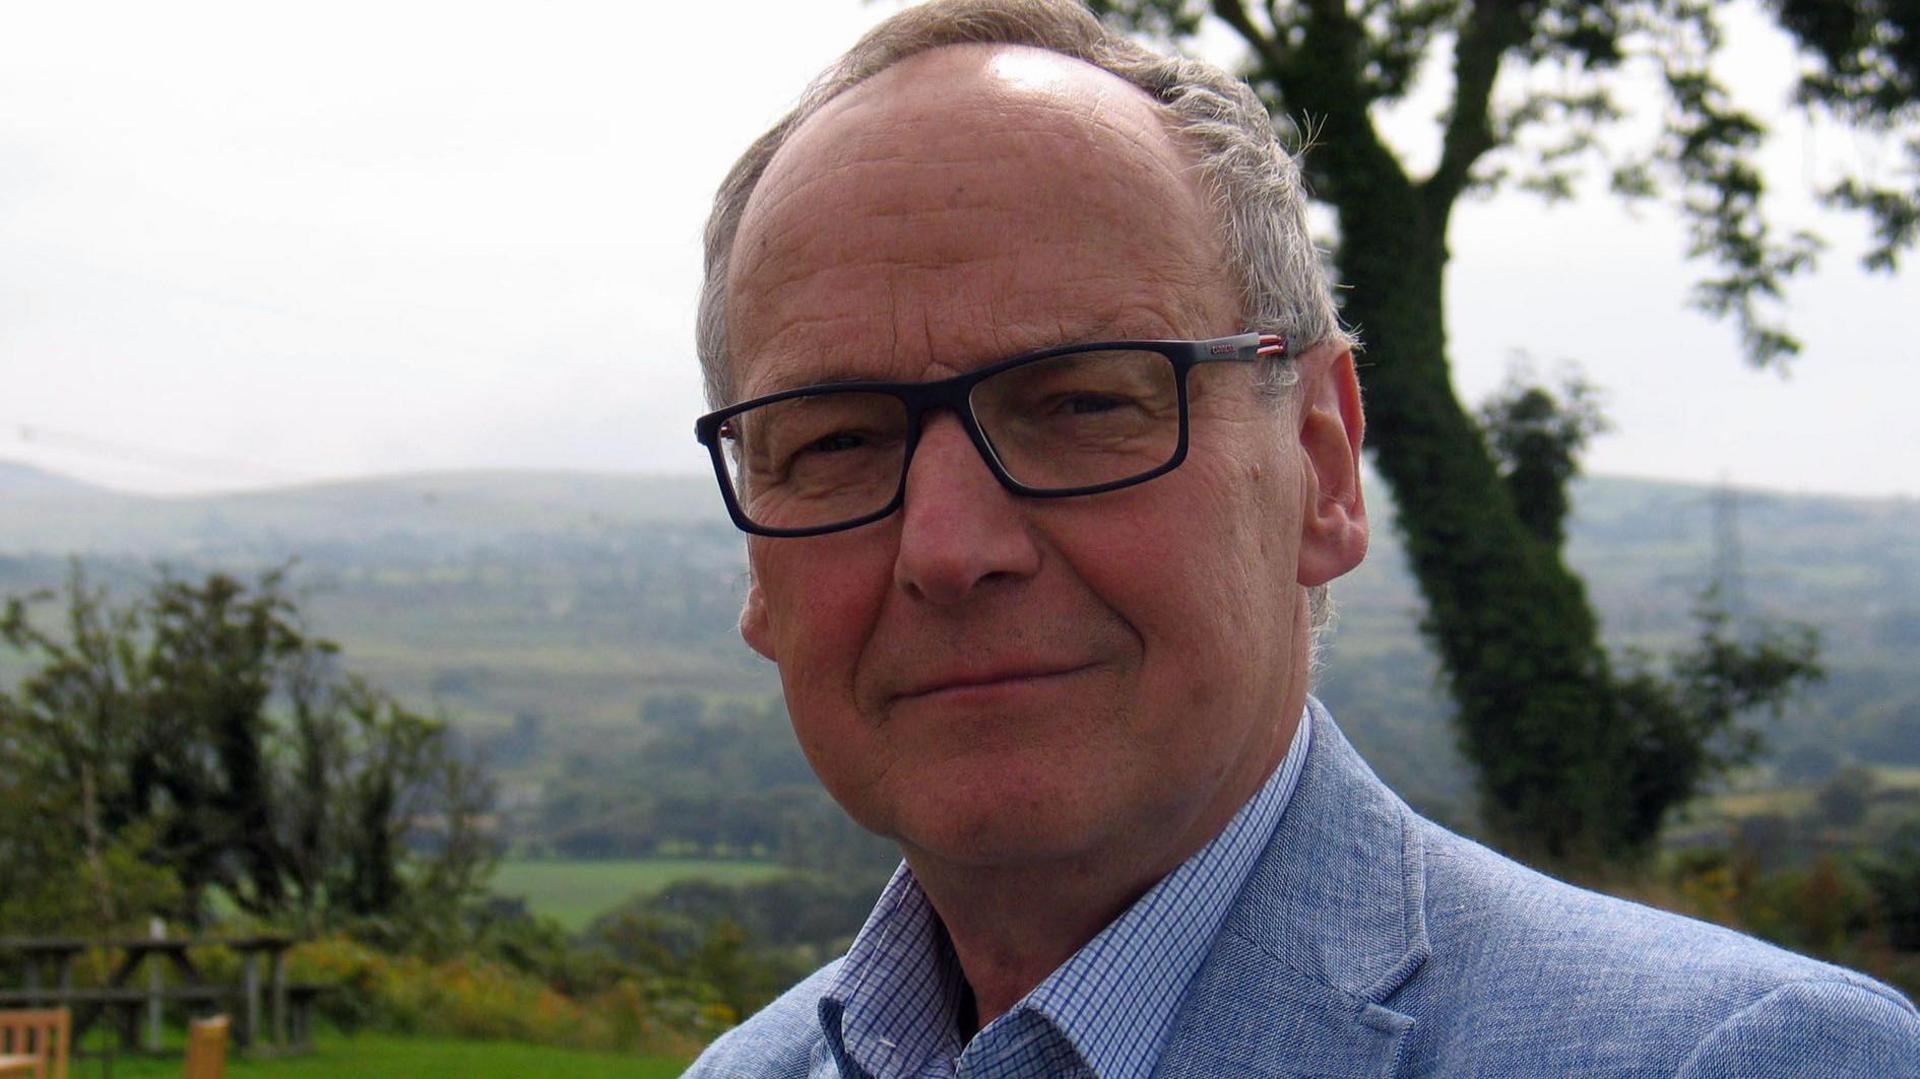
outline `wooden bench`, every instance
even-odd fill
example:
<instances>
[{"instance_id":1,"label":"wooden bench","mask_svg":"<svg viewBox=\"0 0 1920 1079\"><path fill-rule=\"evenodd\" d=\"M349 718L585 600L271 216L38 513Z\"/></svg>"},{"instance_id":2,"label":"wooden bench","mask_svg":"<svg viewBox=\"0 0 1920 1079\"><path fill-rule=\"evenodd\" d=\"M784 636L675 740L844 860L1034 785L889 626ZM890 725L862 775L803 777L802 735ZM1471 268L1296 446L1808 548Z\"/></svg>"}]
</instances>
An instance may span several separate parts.
<instances>
[{"instance_id":1,"label":"wooden bench","mask_svg":"<svg viewBox=\"0 0 1920 1079\"><path fill-rule=\"evenodd\" d=\"M37 1005L52 1000L65 1004L107 1005L145 1002L153 996L153 990L130 987L105 987L56 990L0 990L0 1006L16 1005L20 1006ZM220 1003L238 995L238 990L229 986L201 985L168 986L160 991L162 998L169 1002Z\"/></svg>"},{"instance_id":2,"label":"wooden bench","mask_svg":"<svg viewBox=\"0 0 1920 1079\"><path fill-rule=\"evenodd\" d=\"M122 1045L130 1050L137 1044L140 1013L154 997L152 990L129 987L102 987L36 991L14 990L0 991L0 1005L60 1005L63 1012L71 1010L73 1031L86 1031L105 1018L111 1029L117 1029ZM231 987L198 985L169 986L160 991L160 999L165 1002L200 1006L209 1010L221 1010L238 996Z\"/></svg>"},{"instance_id":3,"label":"wooden bench","mask_svg":"<svg viewBox=\"0 0 1920 1079\"><path fill-rule=\"evenodd\" d=\"M0 1011L0 1076L32 1076L36 1079L67 1079L68 1068L70 1015L65 1008L55 1009Z\"/></svg>"},{"instance_id":4,"label":"wooden bench","mask_svg":"<svg viewBox=\"0 0 1920 1079\"><path fill-rule=\"evenodd\" d=\"M230 1021L226 1014L209 1018L195 1020L190 1024L185 1057L185 1079L224 1079Z\"/></svg>"},{"instance_id":5,"label":"wooden bench","mask_svg":"<svg viewBox=\"0 0 1920 1079\"><path fill-rule=\"evenodd\" d=\"M0 937L0 958L18 956L25 986L0 989L0 1007L67 1007L71 1009L70 1039L75 1045L94 1024L106 1018L129 1051L139 1045L141 1012L146 1009L151 1039L156 1037L162 1007L181 1007L190 1015L229 1014L231 1040L251 1052L303 1052L311 1049L311 1011L324 987L288 981L286 955L298 940L287 935L264 934L252 937L220 940L153 937L106 940ZM208 984L190 952L219 947L239 954L239 983ZM90 949L120 956L100 986L74 986L76 959ZM171 967L175 977L163 985L158 965ZM136 985L135 974L147 967L147 985Z\"/></svg>"},{"instance_id":6,"label":"wooden bench","mask_svg":"<svg viewBox=\"0 0 1920 1079\"><path fill-rule=\"evenodd\" d=\"M329 987L315 984L295 983L287 985L287 1014L288 1028L284 1033L284 1041L289 1051L298 1052L310 1051L312 1046L312 1018L316 1001Z\"/></svg>"}]
</instances>

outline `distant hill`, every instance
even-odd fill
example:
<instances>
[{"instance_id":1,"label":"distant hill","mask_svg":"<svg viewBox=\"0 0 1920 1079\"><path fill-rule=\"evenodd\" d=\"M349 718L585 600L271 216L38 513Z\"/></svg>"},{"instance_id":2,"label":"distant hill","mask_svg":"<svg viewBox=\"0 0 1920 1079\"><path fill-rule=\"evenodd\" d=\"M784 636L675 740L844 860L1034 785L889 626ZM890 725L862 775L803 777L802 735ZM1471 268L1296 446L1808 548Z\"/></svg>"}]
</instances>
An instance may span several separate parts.
<instances>
[{"instance_id":1,"label":"distant hill","mask_svg":"<svg viewBox=\"0 0 1920 1079\"><path fill-rule=\"evenodd\" d=\"M71 497L108 496L109 492L81 481L18 462L0 460L0 499L36 497Z\"/></svg>"},{"instance_id":2,"label":"distant hill","mask_svg":"<svg viewBox=\"0 0 1920 1079\"><path fill-rule=\"evenodd\" d=\"M538 807L562 775L641 751L653 716L679 713L657 703L690 693L710 701L764 701L778 694L776 671L741 645L734 626L745 583L743 539L726 520L710 478L546 472L441 473L319 484L216 497L154 498L121 495L19 466L0 466L0 596L58 583L72 554L84 555L92 580L117 588L137 588L162 562L181 575L215 569L246 573L298 559L295 579L316 630L342 642L347 665L423 706L444 708L478 743L495 746L512 804ZM1716 499L1731 498L1746 609L1757 615L1803 621L1821 632L1829 678L1771 733L1782 753L1830 770L1850 760L1920 765L1920 506L1909 500L1804 496L1603 477L1577 483L1570 549L1615 645L1662 653L1691 634L1690 609L1714 572ZM1417 629L1423 607L1405 565L1383 483L1368 487L1376 540L1365 564L1334 587L1341 614L1326 672L1316 688L1381 773L1421 808L1458 821L1467 813L1467 774L1456 753L1432 654ZM0 650L0 685L20 667Z\"/></svg>"},{"instance_id":3,"label":"distant hill","mask_svg":"<svg viewBox=\"0 0 1920 1079\"><path fill-rule=\"evenodd\" d=\"M724 516L710 490L713 481L694 477L572 472L472 472L430 473L295 486L248 493L183 497L124 496L23 466L0 465L0 553L128 555L150 558L273 558L299 554L310 548L399 538L442 548L460 548L521 534L586 534L652 522L718 520Z\"/></svg>"}]
</instances>

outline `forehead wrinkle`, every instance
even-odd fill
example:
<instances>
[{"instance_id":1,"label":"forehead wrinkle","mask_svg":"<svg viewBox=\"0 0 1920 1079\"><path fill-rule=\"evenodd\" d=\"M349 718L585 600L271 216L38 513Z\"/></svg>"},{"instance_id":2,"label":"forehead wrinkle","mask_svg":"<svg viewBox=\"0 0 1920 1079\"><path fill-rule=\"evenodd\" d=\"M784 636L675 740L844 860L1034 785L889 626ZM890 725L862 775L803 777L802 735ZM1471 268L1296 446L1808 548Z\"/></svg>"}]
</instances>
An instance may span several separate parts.
<instances>
[{"instance_id":1,"label":"forehead wrinkle","mask_svg":"<svg viewBox=\"0 0 1920 1079\"><path fill-rule=\"evenodd\" d=\"M954 373L1041 348L1098 340L1163 338L1231 332L1217 317L1185 306L1185 300L1206 288L1205 267L1181 258L1164 260L1158 277L1179 295L1137 295L1129 268L1102 263L1070 275L1046 274L1060 263L1055 252L1070 245L1047 242L969 260L961 273L950 259L872 259L791 273L763 285L764 273L731 314L741 321L732 332L740 374L739 399L839 378L924 379L930 364ZM778 327L777 340L766 340L745 331L747 326ZM922 299L930 293L945 298L942 307L929 311ZM849 348L847 342L868 342L865 347ZM884 267L876 286L874 266Z\"/></svg>"},{"instance_id":2,"label":"forehead wrinkle","mask_svg":"<svg viewBox=\"0 0 1920 1079\"><path fill-rule=\"evenodd\" d=\"M903 226L891 231L898 243L865 235L865 243L809 222L790 222L766 235L766 240L736 266L732 281L737 299L729 312L737 351L750 347L747 324L781 324L783 315L809 322L816 320L822 307L870 304L876 281L884 284L891 300L907 284L930 275L958 280L935 282L939 293L961 286L980 294L977 306L996 308L1022 304L1049 307L1067 298L1078 300L1105 285L1117 290L1136 283L1130 273L1107 262L1088 264L1078 259L1081 222L1066 214L1052 233L1032 235L1032 212L1009 209L966 214L959 229L939 229L934 217L905 213L896 215ZM1169 249L1148 232L1136 242L1117 234L1114 242L1138 251L1143 263L1156 265L1159 277L1177 283L1195 283L1212 264L1202 251ZM1014 248L978 240L987 222L1014 217L1028 237ZM864 226L888 219L888 215L862 215ZM1075 267L1062 275L1061 266Z\"/></svg>"},{"instance_id":3,"label":"forehead wrinkle","mask_svg":"<svg viewBox=\"0 0 1920 1079\"><path fill-rule=\"evenodd\" d=\"M857 231L820 227L819 218L834 211L828 203L846 201L828 196L813 201L812 213L783 215L776 221L763 220L745 257L735 262L729 283L737 300L729 312L735 329L794 304L817 303L829 295L859 303L857 286L869 275L893 278L981 269L1008 283L1030 270L1020 292L1029 292L1035 279L1055 283L1048 293L1071 291L1075 282L1091 282L1106 265L1076 267L1074 278L1055 278L1052 265L1072 265L1090 218L1113 217L1108 236L1116 245L1137 251L1140 265L1155 265L1157 274L1176 283L1197 283L1221 264L1222 257L1208 234L1177 236L1171 245L1157 229L1141 228L1136 235L1125 219L1138 214L1123 196L1094 197L1075 206L1042 200L1014 206L989 198L976 205L860 207L849 209L865 227ZM1006 248L991 237L1001 222L1026 237L1018 247ZM1131 280L1123 275L1111 279L1116 286Z\"/></svg>"}]
</instances>

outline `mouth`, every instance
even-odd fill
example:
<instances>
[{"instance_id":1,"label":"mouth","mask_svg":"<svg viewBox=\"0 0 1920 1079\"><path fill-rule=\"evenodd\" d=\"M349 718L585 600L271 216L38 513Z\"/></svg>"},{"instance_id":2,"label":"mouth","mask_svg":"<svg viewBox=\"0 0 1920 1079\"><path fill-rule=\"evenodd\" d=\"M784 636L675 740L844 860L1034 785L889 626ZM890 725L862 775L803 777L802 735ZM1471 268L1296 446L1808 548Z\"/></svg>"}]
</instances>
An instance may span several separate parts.
<instances>
[{"instance_id":1,"label":"mouth","mask_svg":"<svg viewBox=\"0 0 1920 1079\"><path fill-rule=\"evenodd\" d=\"M936 699L970 694L1045 688L1059 681L1094 668L1094 663L1039 667L1028 665L1004 668L976 668L943 674L916 685L896 696L901 701Z\"/></svg>"}]
</instances>

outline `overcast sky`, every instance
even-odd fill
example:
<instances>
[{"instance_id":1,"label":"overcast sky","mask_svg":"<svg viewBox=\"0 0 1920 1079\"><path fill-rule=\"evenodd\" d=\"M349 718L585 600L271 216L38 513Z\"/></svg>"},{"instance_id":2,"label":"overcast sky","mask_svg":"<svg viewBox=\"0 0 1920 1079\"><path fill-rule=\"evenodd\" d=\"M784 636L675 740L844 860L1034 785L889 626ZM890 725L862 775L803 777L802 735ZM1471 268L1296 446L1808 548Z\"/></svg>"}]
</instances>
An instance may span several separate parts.
<instances>
[{"instance_id":1,"label":"overcast sky","mask_svg":"<svg viewBox=\"0 0 1920 1079\"><path fill-rule=\"evenodd\" d=\"M94 4L10 4L0 19L0 456L131 490L168 494L426 469L557 468L691 472L705 467L690 432L700 399L690 331L707 199L738 150L783 112L810 76L894 5L841 0L685 4L567 3ZM1592 471L1862 494L1920 493L1912 408L1920 390L1913 331L1914 282L1858 272L1859 226L1815 214L1802 194L1813 183L1875 162L1875 150L1845 133L1794 126L1772 144L1766 164L1790 221L1819 223L1833 243L1821 274L1793 291L1790 318L1809 345L1789 380L1743 368L1731 328L1690 312L1681 231L1660 211L1629 214L1603 198L1550 210L1519 196L1467 205L1455 217L1447 312L1458 386L1472 400L1498 385L1521 350L1547 371L1572 360L1601 388L1616 429L1593 448ZM1791 52L1754 31L1739 35L1741 100L1767 115L1785 115ZM1410 145L1428 135L1430 107L1414 107L1391 128Z\"/></svg>"}]
</instances>

